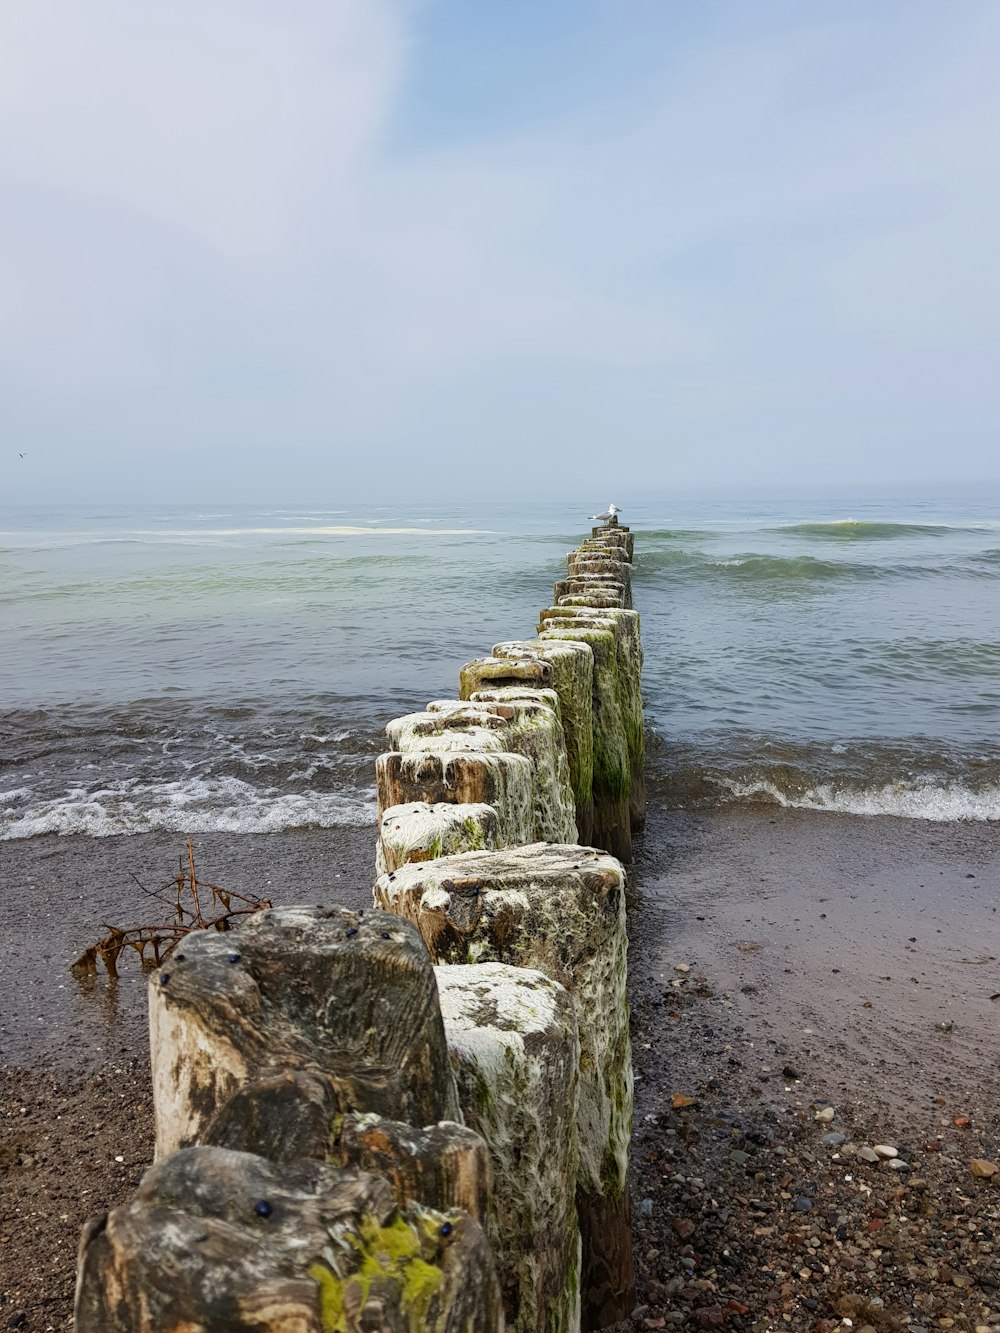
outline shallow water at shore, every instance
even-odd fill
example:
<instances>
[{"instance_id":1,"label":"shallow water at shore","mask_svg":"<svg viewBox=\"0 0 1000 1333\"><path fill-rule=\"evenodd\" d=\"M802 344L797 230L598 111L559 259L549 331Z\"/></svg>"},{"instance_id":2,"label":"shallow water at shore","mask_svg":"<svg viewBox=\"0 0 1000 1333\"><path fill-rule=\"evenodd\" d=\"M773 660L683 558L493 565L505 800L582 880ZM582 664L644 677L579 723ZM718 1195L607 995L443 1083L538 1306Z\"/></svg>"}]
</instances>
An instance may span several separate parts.
<instances>
[{"instance_id":1,"label":"shallow water at shore","mask_svg":"<svg viewBox=\"0 0 1000 1333\"><path fill-rule=\"evenodd\" d=\"M531 636L568 550L588 528L583 505L474 505L380 509L207 508L0 511L0 627L5 649L4 693L0 701L0 841L45 835L193 832L263 833L365 822L372 817L372 764L386 719L455 691L458 665L502 639ZM988 489L943 497L799 496L631 504L624 515L637 533L634 592L643 623L650 774L671 805L764 804L943 821L1000 819L1000 496Z\"/></svg>"}]
</instances>

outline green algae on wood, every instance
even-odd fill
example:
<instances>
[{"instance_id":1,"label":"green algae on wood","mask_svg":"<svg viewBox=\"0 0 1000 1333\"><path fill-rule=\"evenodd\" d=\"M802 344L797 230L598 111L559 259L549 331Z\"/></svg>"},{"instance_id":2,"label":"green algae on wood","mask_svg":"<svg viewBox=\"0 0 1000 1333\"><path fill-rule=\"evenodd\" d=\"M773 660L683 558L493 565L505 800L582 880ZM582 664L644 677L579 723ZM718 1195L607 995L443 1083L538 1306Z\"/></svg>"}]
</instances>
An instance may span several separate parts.
<instances>
[{"instance_id":1,"label":"green algae on wood","mask_svg":"<svg viewBox=\"0 0 1000 1333\"><path fill-rule=\"evenodd\" d=\"M543 633L550 629L554 632L571 624L613 625L616 637L617 667L617 690L621 715L630 761L630 786L629 797L631 828L634 833L642 827L645 816L644 718L641 680L643 661L639 614L633 610L561 605L541 611L540 628Z\"/></svg>"},{"instance_id":2,"label":"green algae on wood","mask_svg":"<svg viewBox=\"0 0 1000 1333\"><path fill-rule=\"evenodd\" d=\"M594 842L626 862L631 861L631 821L629 812L632 766L623 702L623 692L615 626L611 620L594 620L568 616L552 622L538 637L543 642L581 642L589 647L593 657L593 690L592 711Z\"/></svg>"}]
</instances>

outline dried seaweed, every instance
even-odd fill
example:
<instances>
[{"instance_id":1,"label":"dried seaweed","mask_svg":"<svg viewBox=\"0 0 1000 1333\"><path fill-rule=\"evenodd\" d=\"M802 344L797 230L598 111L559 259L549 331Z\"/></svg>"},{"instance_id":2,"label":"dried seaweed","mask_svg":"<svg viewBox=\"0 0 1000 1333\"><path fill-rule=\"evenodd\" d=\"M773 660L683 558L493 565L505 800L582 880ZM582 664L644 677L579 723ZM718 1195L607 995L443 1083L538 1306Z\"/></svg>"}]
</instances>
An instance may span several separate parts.
<instances>
[{"instance_id":1,"label":"dried seaweed","mask_svg":"<svg viewBox=\"0 0 1000 1333\"><path fill-rule=\"evenodd\" d=\"M118 961L123 952L131 949L137 953L142 967L157 966L190 931L208 929L227 932L242 918L272 906L270 900L242 894L197 879L192 842L188 840L173 881L161 889L151 890L132 876L143 893L170 909L171 919L159 924L144 924L127 927L104 924L105 935L86 949L71 966L71 971L80 976L95 975L99 961L109 977L118 977Z\"/></svg>"}]
</instances>

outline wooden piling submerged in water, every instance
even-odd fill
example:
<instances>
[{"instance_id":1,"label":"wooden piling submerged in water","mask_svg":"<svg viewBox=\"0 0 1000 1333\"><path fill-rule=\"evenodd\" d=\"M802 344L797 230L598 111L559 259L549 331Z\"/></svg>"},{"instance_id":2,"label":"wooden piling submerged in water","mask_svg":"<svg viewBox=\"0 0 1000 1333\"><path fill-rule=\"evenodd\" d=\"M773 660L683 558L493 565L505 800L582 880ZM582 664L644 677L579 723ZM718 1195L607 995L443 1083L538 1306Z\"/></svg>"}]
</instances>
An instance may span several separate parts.
<instances>
[{"instance_id":1,"label":"wooden piling submerged in water","mask_svg":"<svg viewBox=\"0 0 1000 1333\"><path fill-rule=\"evenodd\" d=\"M376 764L379 820L374 909L280 908L256 914L236 933L190 935L149 981L157 1159L132 1203L88 1224L81 1238L76 1313L79 1332L164 1333L182 1327L350 1333L354 1330L521 1330L539 1333L598 1329L629 1316L634 1296L627 1180L632 1115L624 872L644 811L640 624L631 602L632 533L615 522L597 527L574 552L532 639L506 641L461 668L457 700L437 700L386 727L391 747Z\"/></svg>"}]
</instances>

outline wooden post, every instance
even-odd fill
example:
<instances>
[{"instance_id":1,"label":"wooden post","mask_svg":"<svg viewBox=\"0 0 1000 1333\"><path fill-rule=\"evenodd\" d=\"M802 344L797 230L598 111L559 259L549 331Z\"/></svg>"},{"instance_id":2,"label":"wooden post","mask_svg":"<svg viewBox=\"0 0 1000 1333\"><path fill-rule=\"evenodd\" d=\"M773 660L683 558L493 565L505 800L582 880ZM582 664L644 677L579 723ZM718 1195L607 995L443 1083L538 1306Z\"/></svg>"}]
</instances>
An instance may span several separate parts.
<instances>
[{"instance_id":1,"label":"wooden post","mask_svg":"<svg viewBox=\"0 0 1000 1333\"><path fill-rule=\"evenodd\" d=\"M564 735L559 714L545 703L523 700L504 702L474 702L467 700L442 700L430 702L425 711L394 720L385 728L393 750L404 754L432 752L446 754L453 751L520 754L530 761L533 769L532 804L532 826L528 840L573 841L577 835L574 803Z\"/></svg>"},{"instance_id":2,"label":"wooden post","mask_svg":"<svg viewBox=\"0 0 1000 1333\"><path fill-rule=\"evenodd\" d=\"M488 1145L475 1129L448 1120L422 1129L376 1116L351 1114L344 1118L339 1147L342 1165L376 1173L390 1180L395 1198L401 1205L411 1200L441 1211L462 1209L482 1225L489 1214L492 1183L492 1174Z\"/></svg>"},{"instance_id":3,"label":"wooden post","mask_svg":"<svg viewBox=\"0 0 1000 1333\"><path fill-rule=\"evenodd\" d=\"M401 865L465 851L494 849L505 844L498 812L487 804L459 804L416 802L388 808L381 817L376 856L376 872L380 874L395 870Z\"/></svg>"},{"instance_id":4,"label":"wooden post","mask_svg":"<svg viewBox=\"0 0 1000 1333\"><path fill-rule=\"evenodd\" d=\"M582 1275L584 1325L593 1329L612 1307L622 1319L630 1313L634 1286L627 1200L627 1173L632 1116L632 1073L628 1015L624 871L614 858L583 847L538 844L488 853L471 853L408 867L378 880L374 894L379 906L399 912L415 923L436 963L500 962L537 969L566 987L575 1003L581 1046L578 1124L580 1149L580 1217L588 1219Z\"/></svg>"},{"instance_id":5,"label":"wooden post","mask_svg":"<svg viewBox=\"0 0 1000 1333\"><path fill-rule=\"evenodd\" d=\"M582 606L572 607L562 605L541 611L539 629L543 638L548 633L558 634L564 629L612 624L616 638L617 674L617 697L629 760L629 807L631 831L636 834L644 825L646 804L644 749L644 718L641 679L643 660L639 615L634 610ZM595 726L600 726L604 719L599 719Z\"/></svg>"},{"instance_id":6,"label":"wooden post","mask_svg":"<svg viewBox=\"0 0 1000 1333\"><path fill-rule=\"evenodd\" d=\"M563 987L538 971L494 963L466 966L443 966L436 969L448 1042L465 1120L489 1143L493 1168L493 1198L486 1226L496 1259L510 1333L576 1333L580 1325L580 1241L575 1202L578 1167L576 1108L580 1048L573 1002Z\"/></svg>"},{"instance_id":7,"label":"wooden post","mask_svg":"<svg viewBox=\"0 0 1000 1333\"><path fill-rule=\"evenodd\" d=\"M376 761L376 773L379 819L389 808L421 802L429 804L489 805L497 811L503 843L507 845L523 842L531 837L534 825L534 771L530 760L521 755L505 753L454 751L439 752L421 751L405 753L394 751L380 755Z\"/></svg>"},{"instance_id":8,"label":"wooden post","mask_svg":"<svg viewBox=\"0 0 1000 1333\"><path fill-rule=\"evenodd\" d=\"M532 640L505 642L494 646L492 657L465 663L460 672L460 692L463 698L488 690L520 687L526 684L552 689L557 693L574 800L578 842L586 844L592 839L593 801L593 660L585 645L571 644L559 647Z\"/></svg>"},{"instance_id":9,"label":"wooden post","mask_svg":"<svg viewBox=\"0 0 1000 1333\"><path fill-rule=\"evenodd\" d=\"M390 914L334 908L284 908L256 913L231 935L207 930L190 935L150 980L150 1022L157 1156L199 1141L208 1124L240 1085L286 1069L313 1069L329 1078L346 1110L369 1111L421 1126L457 1116L457 1102L448 1059L433 970L418 933Z\"/></svg>"},{"instance_id":10,"label":"wooden post","mask_svg":"<svg viewBox=\"0 0 1000 1333\"><path fill-rule=\"evenodd\" d=\"M386 1180L363 1172L339 1170L310 1160L280 1165L250 1154L203 1146L176 1153L147 1171L134 1201L88 1223L81 1239L75 1312L75 1333L178 1333L182 1330L225 1330L229 1333L330 1333L334 1330L363 1329L389 1333L466 1333L499 1333L504 1323L495 1267L483 1231L467 1214L397 1206Z\"/></svg>"}]
</instances>

